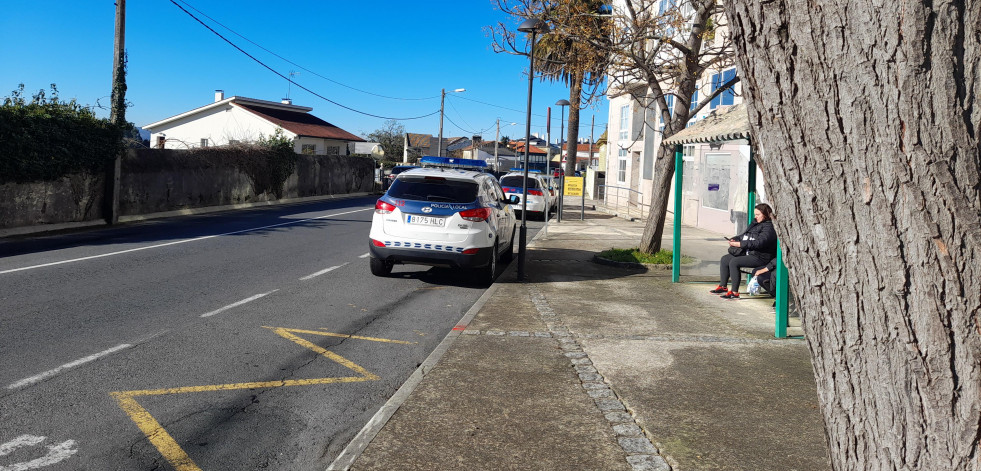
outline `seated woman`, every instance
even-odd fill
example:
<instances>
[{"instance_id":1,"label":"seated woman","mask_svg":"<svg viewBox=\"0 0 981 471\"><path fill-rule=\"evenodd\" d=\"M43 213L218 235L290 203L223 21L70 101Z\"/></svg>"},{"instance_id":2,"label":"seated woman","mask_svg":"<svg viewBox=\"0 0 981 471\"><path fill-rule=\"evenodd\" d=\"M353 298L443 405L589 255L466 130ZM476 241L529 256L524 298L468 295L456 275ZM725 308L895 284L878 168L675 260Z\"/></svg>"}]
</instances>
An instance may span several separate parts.
<instances>
[{"instance_id":1,"label":"seated woman","mask_svg":"<svg viewBox=\"0 0 981 471\"><path fill-rule=\"evenodd\" d=\"M730 253L722 257L720 261L720 284L710 292L715 294L724 293L721 297L728 299L738 299L741 278L740 267L758 267L766 264L776 256L777 244L777 237L772 224L772 208L764 203L755 206L754 215L754 222L741 234L729 239ZM731 289L726 287L731 282Z\"/></svg>"}]
</instances>

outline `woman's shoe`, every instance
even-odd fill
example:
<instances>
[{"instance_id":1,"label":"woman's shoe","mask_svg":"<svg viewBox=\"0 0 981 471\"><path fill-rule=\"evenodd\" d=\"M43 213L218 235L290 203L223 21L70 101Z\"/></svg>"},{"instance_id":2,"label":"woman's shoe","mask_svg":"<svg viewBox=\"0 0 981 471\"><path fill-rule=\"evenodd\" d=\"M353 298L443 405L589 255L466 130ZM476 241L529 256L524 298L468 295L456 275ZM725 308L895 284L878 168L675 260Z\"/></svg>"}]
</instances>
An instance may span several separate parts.
<instances>
[{"instance_id":1,"label":"woman's shoe","mask_svg":"<svg viewBox=\"0 0 981 471\"><path fill-rule=\"evenodd\" d=\"M730 290L731 291L727 291L727 293L719 297L729 299L739 299L739 294L738 292L734 292Z\"/></svg>"},{"instance_id":2,"label":"woman's shoe","mask_svg":"<svg viewBox=\"0 0 981 471\"><path fill-rule=\"evenodd\" d=\"M724 293L728 291L728 290L725 286L719 285L714 289L709 292L715 294Z\"/></svg>"}]
</instances>

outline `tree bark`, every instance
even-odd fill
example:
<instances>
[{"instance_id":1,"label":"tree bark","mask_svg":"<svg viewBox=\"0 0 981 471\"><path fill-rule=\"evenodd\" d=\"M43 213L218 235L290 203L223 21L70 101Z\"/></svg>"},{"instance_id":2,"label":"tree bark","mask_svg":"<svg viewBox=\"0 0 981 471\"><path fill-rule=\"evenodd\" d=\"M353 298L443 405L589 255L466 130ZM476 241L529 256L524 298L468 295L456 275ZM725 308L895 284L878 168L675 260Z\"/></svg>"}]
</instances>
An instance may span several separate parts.
<instances>
[{"instance_id":1,"label":"tree bark","mask_svg":"<svg viewBox=\"0 0 981 471\"><path fill-rule=\"evenodd\" d=\"M978 133L981 122L981 1L897 0L882 2L818 2L800 0L726 1L727 16L733 28L741 75L748 96L750 123L763 152L759 159L777 215L775 220L810 349L834 469L853 470L940 469L981 470L978 445L981 428L981 146Z\"/></svg>"},{"instance_id":2,"label":"tree bark","mask_svg":"<svg viewBox=\"0 0 981 471\"><path fill-rule=\"evenodd\" d=\"M639 248L641 252L652 254L660 250L665 223L669 198L675 171L674 164L674 154L669 146L659 146L654 167L654 180L652 186L653 191L650 200L650 209Z\"/></svg>"}]
</instances>

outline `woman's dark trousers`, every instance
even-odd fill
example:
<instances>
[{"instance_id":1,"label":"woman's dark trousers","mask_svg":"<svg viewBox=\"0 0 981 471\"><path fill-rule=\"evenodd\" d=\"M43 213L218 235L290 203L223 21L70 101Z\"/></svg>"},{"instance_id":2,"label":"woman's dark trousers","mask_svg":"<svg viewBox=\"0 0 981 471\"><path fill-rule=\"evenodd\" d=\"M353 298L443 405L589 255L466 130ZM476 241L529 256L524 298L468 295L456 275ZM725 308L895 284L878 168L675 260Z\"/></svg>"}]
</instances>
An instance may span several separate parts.
<instances>
[{"instance_id":1,"label":"woman's dark trousers","mask_svg":"<svg viewBox=\"0 0 981 471\"><path fill-rule=\"evenodd\" d=\"M738 293L741 280L741 274L739 270L740 267L750 267L755 268L765 265L769 260L760 257L754 254L735 257L730 254L726 254L720 261L720 286L727 286L731 277L732 285L730 290Z\"/></svg>"}]
</instances>

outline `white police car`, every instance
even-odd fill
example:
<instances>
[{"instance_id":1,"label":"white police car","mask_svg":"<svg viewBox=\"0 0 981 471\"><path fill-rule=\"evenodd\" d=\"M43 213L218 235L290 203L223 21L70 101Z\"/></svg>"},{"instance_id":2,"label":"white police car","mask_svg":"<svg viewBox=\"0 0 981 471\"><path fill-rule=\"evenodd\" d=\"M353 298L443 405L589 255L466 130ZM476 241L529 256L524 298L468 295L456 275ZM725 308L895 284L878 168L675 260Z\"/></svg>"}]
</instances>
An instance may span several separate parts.
<instances>
[{"instance_id":1,"label":"white police car","mask_svg":"<svg viewBox=\"0 0 981 471\"><path fill-rule=\"evenodd\" d=\"M552 184L538 170L529 170L527 186L527 212L532 213L539 213L543 218L546 210L553 211L557 201ZM510 172L501 177L500 182L506 196L516 196L519 200L515 207L518 211L522 207L521 203L524 177L524 170L512 168Z\"/></svg>"},{"instance_id":2,"label":"white police car","mask_svg":"<svg viewBox=\"0 0 981 471\"><path fill-rule=\"evenodd\" d=\"M516 230L516 219L511 204L515 201L506 198L499 184L491 174L473 170L486 165L483 161L432 157L424 157L421 161L426 168L408 170L398 175L386 193L376 203L369 237L370 267L373 275L382 276L389 275L395 263L477 269L480 280L488 283L493 281L499 259L508 262L512 259Z\"/></svg>"}]
</instances>

